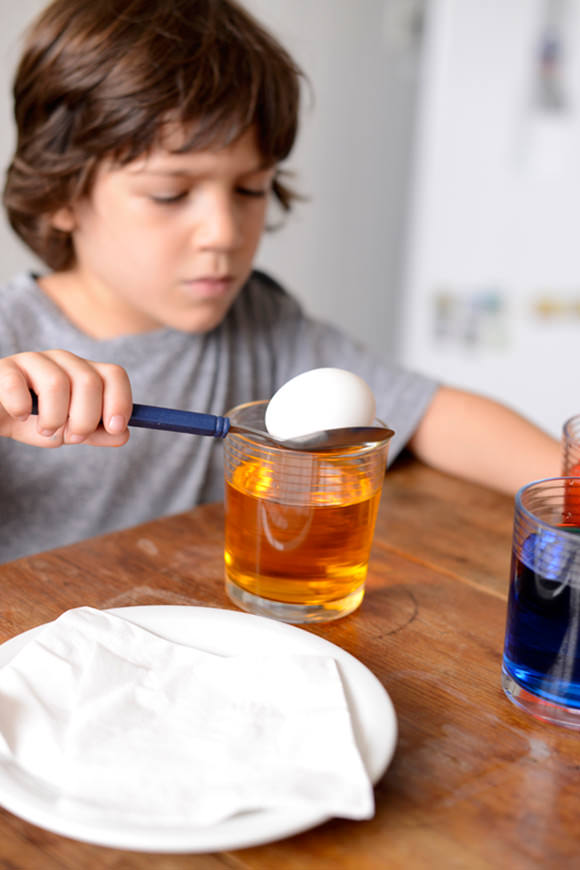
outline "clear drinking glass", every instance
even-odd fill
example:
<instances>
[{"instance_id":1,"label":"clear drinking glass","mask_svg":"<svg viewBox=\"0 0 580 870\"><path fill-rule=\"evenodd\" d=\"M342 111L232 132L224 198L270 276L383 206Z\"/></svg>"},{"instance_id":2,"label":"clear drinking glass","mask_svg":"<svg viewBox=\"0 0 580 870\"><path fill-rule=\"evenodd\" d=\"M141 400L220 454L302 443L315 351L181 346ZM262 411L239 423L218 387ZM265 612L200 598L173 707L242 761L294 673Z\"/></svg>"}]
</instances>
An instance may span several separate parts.
<instances>
[{"instance_id":1,"label":"clear drinking glass","mask_svg":"<svg viewBox=\"0 0 580 870\"><path fill-rule=\"evenodd\" d=\"M567 476L580 476L580 415L576 415L567 420L563 426L562 437L562 475Z\"/></svg>"},{"instance_id":2,"label":"clear drinking glass","mask_svg":"<svg viewBox=\"0 0 580 870\"><path fill-rule=\"evenodd\" d=\"M505 692L515 704L539 718L570 727L580 728L580 522L580 490L571 485L575 478L560 477L532 482L521 488L516 495L510 585L502 674L502 684Z\"/></svg>"},{"instance_id":3,"label":"clear drinking glass","mask_svg":"<svg viewBox=\"0 0 580 870\"><path fill-rule=\"evenodd\" d=\"M230 433L224 442L225 498L225 558L226 590L231 600L244 610L291 623L326 621L345 616L359 606L363 598L369 556L386 465L389 439L378 443L328 451L301 452L269 446L250 436ZM264 418L267 401L240 405L228 413L232 423L265 431Z\"/></svg>"}]
</instances>

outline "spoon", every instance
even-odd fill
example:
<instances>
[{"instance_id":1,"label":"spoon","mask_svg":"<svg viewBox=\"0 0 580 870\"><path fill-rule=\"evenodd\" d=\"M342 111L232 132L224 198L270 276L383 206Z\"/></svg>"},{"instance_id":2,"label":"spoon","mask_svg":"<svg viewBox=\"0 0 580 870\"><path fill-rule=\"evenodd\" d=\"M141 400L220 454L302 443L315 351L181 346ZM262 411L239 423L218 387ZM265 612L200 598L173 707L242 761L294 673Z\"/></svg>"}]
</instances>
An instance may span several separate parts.
<instances>
[{"instance_id":1,"label":"spoon","mask_svg":"<svg viewBox=\"0 0 580 870\"><path fill-rule=\"evenodd\" d=\"M388 440L394 435L393 430L381 426L359 427L347 427L319 431L287 440L278 440L259 430L233 424L228 417L139 404L134 404L128 425L134 427L224 438L230 433L251 436L270 446L301 451L319 451L346 448L363 444ZM31 389L32 403L32 414L38 414L38 399Z\"/></svg>"}]
</instances>

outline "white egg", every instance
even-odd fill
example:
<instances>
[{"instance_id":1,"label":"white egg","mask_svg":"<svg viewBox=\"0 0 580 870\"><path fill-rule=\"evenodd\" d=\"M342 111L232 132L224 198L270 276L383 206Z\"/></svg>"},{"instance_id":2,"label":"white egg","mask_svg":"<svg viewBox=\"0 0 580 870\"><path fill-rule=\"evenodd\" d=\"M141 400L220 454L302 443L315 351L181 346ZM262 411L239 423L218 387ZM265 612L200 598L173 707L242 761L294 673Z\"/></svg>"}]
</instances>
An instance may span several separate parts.
<instances>
[{"instance_id":1,"label":"white egg","mask_svg":"<svg viewBox=\"0 0 580 870\"><path fill-rule=\"evenodd\" d=\"M280 441L309 434L317 431L337 428L373 425L376 412L376 402L371 389L362 378L348 371L336 368L326 367L307 371L295 377L282 386L271 399L265 412L265 424L269 434Z\"/></svg>"}]
</instances>

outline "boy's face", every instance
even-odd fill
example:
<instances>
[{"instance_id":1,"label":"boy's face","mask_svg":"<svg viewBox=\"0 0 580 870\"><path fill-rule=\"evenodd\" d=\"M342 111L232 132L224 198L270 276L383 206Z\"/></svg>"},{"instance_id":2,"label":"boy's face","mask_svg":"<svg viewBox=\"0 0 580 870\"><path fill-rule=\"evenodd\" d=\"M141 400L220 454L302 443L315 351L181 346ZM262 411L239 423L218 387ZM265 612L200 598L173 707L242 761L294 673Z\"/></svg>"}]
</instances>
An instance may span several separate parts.
<instances>
[{"instance_id":1,"label":"boy's face","mask_svg":"<svg viewBox=\"0 0 580 870\"><path fill-rule=\"evenodd\" d=\"M231 145L220 150L171 153L180 144L182 132L176 129L166 136L165 146L125 166L105 165L99 170L91 195L71 209L56 215L54 225L72 229L76 255L76 266L65 276L70 282L76 322L86 322L87 331L100 337L148 331L165 325L189 332L207 332L222 320L248 276L264 226L268 198L275 169L263 166L252 129Z\"/></svg>"}]
</instances>

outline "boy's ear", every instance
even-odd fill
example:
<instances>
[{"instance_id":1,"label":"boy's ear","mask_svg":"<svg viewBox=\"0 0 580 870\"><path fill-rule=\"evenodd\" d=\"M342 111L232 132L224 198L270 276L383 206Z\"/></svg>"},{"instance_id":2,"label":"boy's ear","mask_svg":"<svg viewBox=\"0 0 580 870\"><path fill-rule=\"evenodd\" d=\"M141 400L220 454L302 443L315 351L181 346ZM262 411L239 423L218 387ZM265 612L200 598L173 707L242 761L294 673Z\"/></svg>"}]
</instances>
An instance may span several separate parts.
<instances>
[{"instance_id":1,"label":"boy's ear","mask_svg":"<svg viewBox=\"0 0 580 870\"><path fill-rule=\"evenodd\" d=\"M53 228L68 233L72 232L76 226L75 216L72 208L68 207L63 207L55 212L50 218L50 223Z\"/></svg>"}]
</instances>

